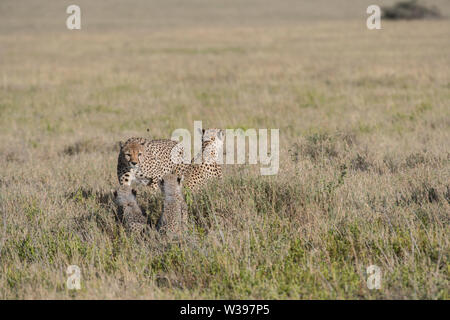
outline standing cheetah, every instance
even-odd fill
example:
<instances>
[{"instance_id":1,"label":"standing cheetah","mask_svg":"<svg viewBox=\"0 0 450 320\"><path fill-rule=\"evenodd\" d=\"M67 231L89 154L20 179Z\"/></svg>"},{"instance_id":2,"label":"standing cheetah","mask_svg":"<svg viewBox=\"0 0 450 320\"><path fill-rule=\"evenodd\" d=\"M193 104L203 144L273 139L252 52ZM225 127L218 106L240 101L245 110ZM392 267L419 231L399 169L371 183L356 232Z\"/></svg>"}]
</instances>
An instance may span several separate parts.
<instances>
[{"instance_id":1,"label":"standing cheetah","mask_svg":"<svg viewBox=\"0 0 450 320\"><path fill-rule=\"evenodd\" d=\"M191 164L181 164L176 167L175 171L177 174L185 176L185 187L194 192L198 191L207 184L208 181L214 178L222 178L222 166L218 163L220 153L223 152L223 143L224 131L220 129L208 129L202 131L202 154L197 155L193 160ZM196 163L200 157L201 159L201 163Z\"/></svg>"},{"instance_id":2,"label":"standing cheetah","mask_svg":"<svg viewBox=\"0 0 450 320\"><path fill-rule=\"evenodd\" d=\"M182 188L183 176L179 176L174 174L168 174L161 179L159 183L164 198L163 211L157 223L156 228L159 232L169 234L179 233L183 230L187 223L187 206L182 193Z\"/></svg>"},{"instance_id":3,"label":"standing cheetah","mask_svg":"<svg viewBox=\"0 0 450 320\"><path fill-rule=\"evenodd\" d=\"M133 233L141 233L145 229L147 225L147 221L146 217L142 213L142 211L138 205L136 199L136 191L127 185L122 185L115 191L113 191L114 201L118 207L118 212L119 218L123 223L126 230Z\"/></svg>"},{"instance_id":4,"label":"standing cheetah","mask_svg":"<svg viewBox=\"0 0 450 320\"><path fill-rule=\"evenodd\" d=\"M117 172L120 185L130 185L134 181L141 184L150 185L155 191L158 187L158 182L164 175L173 171L177 162L181 164L183 157L183 148L182 144L171 140L148 140L144 138L138 138L134 137L129 139L124 143L120 143L120 151L118 159ZM174 159L171 155L175 155Z\"/></svg>"}]
</instances>

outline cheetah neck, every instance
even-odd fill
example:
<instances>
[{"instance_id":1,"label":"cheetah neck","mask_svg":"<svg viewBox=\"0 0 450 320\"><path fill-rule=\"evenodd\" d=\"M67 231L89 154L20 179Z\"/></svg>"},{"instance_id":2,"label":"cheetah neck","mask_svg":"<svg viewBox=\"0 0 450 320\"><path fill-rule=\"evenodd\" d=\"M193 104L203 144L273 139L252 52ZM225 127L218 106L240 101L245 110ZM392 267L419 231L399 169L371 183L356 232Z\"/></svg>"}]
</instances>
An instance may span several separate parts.
<instances>
[{"instance_id":1,"label":"cheetah neck","mask_svg":"<svg viewBox=\"0 0 450 320\"><path fill-rule=\"evenodd\" d=\"M193 159L191 163L195 163L199 162L204 163L213 164L217 163L218 159L218 147L217 142L208 141L204 141L202 144L202 152L196 155Z\"/></svg>"}]
</instances>

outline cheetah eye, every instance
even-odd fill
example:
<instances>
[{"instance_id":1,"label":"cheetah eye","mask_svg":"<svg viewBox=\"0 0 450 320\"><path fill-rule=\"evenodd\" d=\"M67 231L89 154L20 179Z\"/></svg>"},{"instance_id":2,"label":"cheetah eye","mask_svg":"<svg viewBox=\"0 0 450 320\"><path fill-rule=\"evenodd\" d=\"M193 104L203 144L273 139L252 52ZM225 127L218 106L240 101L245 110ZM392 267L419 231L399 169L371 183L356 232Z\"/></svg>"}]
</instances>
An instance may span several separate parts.
<instances>
[{"instance_id":1,"label":"cheetah eye","mask_svg":"<svg viewBox=\"0 0 450 320\"><path fill-rule=\"evenodd\" d=\"M139 157L143 155L142 154L141 152L139 153L138 154Z\"/></svg>"},{"instance_id":2,"label":"cheetah eye","mask_svg":"<svg viewBox=\"0 0 450 320\"><path fill-rule=\"evenodd\" d=\"M128 157L131 157L131 154L127 154L124 156Z\"/></svg>"}]
</instances>

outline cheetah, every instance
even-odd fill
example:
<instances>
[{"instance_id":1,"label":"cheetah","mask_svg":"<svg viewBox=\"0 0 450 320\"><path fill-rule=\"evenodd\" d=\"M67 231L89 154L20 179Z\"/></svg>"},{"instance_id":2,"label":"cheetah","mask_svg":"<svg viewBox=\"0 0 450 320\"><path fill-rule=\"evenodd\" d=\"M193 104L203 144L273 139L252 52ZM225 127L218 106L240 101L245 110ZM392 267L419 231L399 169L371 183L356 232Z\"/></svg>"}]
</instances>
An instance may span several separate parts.
<instances>
[{"instance_id":1,"label":"cheetah","mask_svg":"<svg viewBox=\"0 0 450 320\"><path fill-rule=\"evenodd\" d=\"M158 190L158 182L164 175L173 171L177 164L182 162L184 150L182 144L172 140L161 139L159 140L150 140L143 138L134 137L129 139L124 143L120 142L120 150L118 158L117 173L120 185L130 185L134 181L139 184L148 185L154 190Z\"/></svg>"},{"instance_id":2,"label":"cheetah","mask_svg":"<svg viewBox=\"0 0 450 320\"><path fill-rule=\"evenodd\" d=\"M224 131L220 129L209 129L205 130L202 130L202 154L197 155L193 160L191 164L180 164L174 169L177 174L186 176L184 186L192 192L196 192L206 185L208 181L214 178L222 178L222 166L218 163L219 157L219 153L221 153L223 149L223 143ZM202 163L196 163L200 156L202 159Z\"/></svg>"},{"instance_id":3,"label":"cheetah","mask_svg":"<svg viewBox=\"0 0 450 320\"><path fill-rule=\"evenodd\" d=\"M147 221L146 217L142 213L142 211L138 205L136 199L136 191L127 185L121 185L117 190L113 191L114 199L113 197L115 203L118 207L118 214L119 218L123 223L126 230L132 233L139 234L145 230L147 225Z\"/></svg>"},{"instance_id":4,"label":"cheetah","mask_svg":"<svg viewBox=\"0 0 450 320\"><path fill-rule=\"evenodd\" d=\"M178 234L183 231L187 223L187 205L184 199L182 191L183 177L175 174L167 174L159 181L159 185L163 194L164 200L162 213L157 223L156 230L164 234Z\"/></svg>"}]
</instances>

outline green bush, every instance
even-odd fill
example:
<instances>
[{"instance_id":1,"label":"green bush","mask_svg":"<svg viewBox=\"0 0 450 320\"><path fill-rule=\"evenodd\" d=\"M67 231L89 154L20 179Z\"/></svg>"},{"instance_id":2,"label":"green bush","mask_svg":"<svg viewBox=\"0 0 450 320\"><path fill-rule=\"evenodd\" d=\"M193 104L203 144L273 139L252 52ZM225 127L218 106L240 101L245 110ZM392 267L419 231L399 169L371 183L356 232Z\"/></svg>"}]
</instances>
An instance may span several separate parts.
<instances>
[{"instance_id":1,"label":"green bush","mask_svg":"<svg viewBox=\"0 0 450 320\"><path fill-rule=\"evenodd\" d=\"M429 8L423 5L419 4L417 0L411 0L399 2L395 4L391 7L385 7L381 9L383 13L382 17L386 19L397 20L403 19L407 20L418 19L424 19L437 18L441 17L440 11L436 7Z\"/></svg>"}]
</instances>

